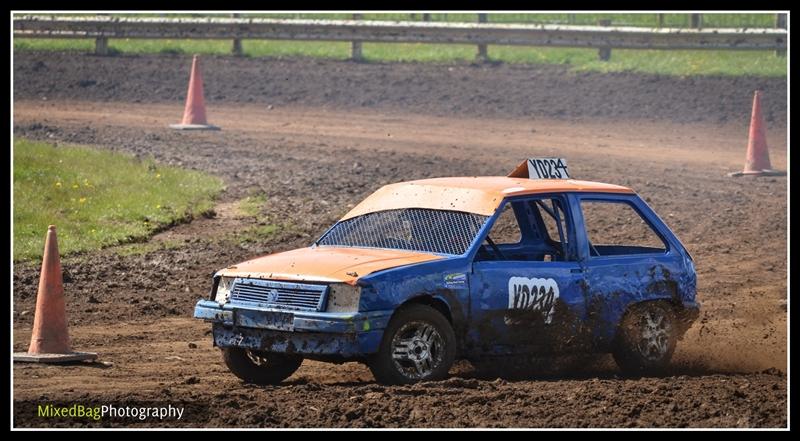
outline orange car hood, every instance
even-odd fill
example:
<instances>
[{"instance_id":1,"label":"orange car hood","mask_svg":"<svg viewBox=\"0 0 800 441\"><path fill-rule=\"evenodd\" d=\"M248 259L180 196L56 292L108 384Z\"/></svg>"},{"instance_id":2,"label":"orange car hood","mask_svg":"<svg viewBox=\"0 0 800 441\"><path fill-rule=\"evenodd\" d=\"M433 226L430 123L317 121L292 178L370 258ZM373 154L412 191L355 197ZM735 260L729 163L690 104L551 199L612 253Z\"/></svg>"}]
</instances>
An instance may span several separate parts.
<instances>
[{"instance_id":1,"label":"orange car hood","mask_svg":"<svg viewBox=\"0 0 800 441\"><path fill-rule=\"evenodd\" d=\"M326 247L303 248L265 256L247 261L221 270L220 275L231 277L247 277L284 280L305 281L340 282L355 284L358 278L376 271L411 264L436 260L444 257L432 254L398 250L364 248Z\"/></svg>"}]
</instances>

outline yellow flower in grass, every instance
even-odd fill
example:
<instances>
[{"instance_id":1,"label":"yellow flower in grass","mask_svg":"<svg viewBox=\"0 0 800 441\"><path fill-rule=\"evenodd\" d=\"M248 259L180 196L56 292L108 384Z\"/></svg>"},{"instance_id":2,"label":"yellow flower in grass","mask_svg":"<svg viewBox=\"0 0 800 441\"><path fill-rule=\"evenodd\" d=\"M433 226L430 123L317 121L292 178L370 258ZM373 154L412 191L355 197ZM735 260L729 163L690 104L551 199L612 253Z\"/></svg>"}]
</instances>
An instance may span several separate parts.
<instances>
[{"instance_id":1,"label":"yellow flower in grass","mask_svg":"<svg viewBox=\"0 0 800 441\"><path fill-rule=\"evenodd\" d=\"M73 184L72 187L74 189L80 188L78 187L80 186L76 183L77 184Z\"/></svg>"},{"instance_id":2,"label":"yellow flower in grass","mask_svg":"<svg viewBox=\"0 0 800 441\"><path fill-rule=\"evenodd\" d=\"M79 199L79 203L81 203L81 204L86 202L87 198L83 197Z\"/></svg>"},{"instance_id":3,"label":"yellow flower in grass","mask_svg":"<svg viewBox=\"0 0 800 441\"><path fill-rule=\"evenodd\" d=\"M62 185L61 182L56 182L55 185L56 188L61 188Z\"/></svg>"}]
</instances>

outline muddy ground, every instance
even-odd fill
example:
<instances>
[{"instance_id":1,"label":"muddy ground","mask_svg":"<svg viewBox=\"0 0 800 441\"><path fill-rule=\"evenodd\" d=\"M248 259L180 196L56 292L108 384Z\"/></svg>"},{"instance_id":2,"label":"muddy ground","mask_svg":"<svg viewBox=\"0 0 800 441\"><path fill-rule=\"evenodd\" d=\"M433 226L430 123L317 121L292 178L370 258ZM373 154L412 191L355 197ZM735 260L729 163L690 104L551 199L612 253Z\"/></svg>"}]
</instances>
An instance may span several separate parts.
<instances>
[{"instance_id":1,"label":"muddy ground","mask_svg":"<svg viewBox=\"0 0 800 441\"><path fill-rule=\"evenodd\" d=\"M146 422L166 426L350 427L401 426L438 427L775 427L787 425L786 367L787 191L785 178L729 179L724 173L742 168L752 88L767 90L768 139L773 167L786 169L786 79L673 78L627 74L571 74L558 67L361 64L329 61L208 58L204 64L209 120L223 128L222 132L184 133L166 128L180 119L189 58L172 56L96 57L85 54L14 54L14 134L53 142L89 144L215 173L227 181L214 215L159 233L144 252L132 255L113 248L63 259L68 315L75 348L99 353L104 364L63 366L14 365L14 418L16 426L143 424L135 421L107 420L100 422L36 418L31 402L159 403L188 406L186 419ZM448 381L403 387L375 385L368 370L359 364L330 365L307 361L285 386L261 388L243 385L227 372L203 324L190 319L194 303L207 292L213 271L238 261L307 244L353 205L383 184L422 177L507 174L522 158L538 155L566 156L575 177L629 185L643 195L687 246L696 261L702 314L679 345L671 373L660 378L622 378L606 356L576 369L512 379L487 378L466 363L458 363ZM34 261L14 265L14 349L23 351L29 342L39 267ZM257 219L236 212L236 201L255 193L264 193L268 201ZM280 226L276 234L254 238L246 232L261 223Z\"/></svg>"}]
</instances>

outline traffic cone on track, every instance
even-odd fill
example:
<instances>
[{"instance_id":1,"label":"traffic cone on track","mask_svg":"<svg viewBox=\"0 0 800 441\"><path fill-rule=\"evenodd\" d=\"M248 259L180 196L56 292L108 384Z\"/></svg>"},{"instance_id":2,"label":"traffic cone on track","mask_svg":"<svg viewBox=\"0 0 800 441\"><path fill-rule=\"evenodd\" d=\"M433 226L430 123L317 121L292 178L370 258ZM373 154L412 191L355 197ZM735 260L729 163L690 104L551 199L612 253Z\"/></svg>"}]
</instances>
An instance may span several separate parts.
<instances>
[{"instance_id":1,"label":"traffic cone on track","mask_svg":"<svg viewBox=\"0 0 800 441\"><path fill-rule=\"evenodd\" d=\"M761 91L755 91L750 125L748 146L744 170L740 172L729 173L730 177L749 176L776 176L785 175L785 172L773 170L770 163L768 148L766 140L766 130L761 111Z\"/></svg>"},{"instance_id":2,"label":"traffic cone on track","mask_svg":"<svg viewBox=\"0 0 800 441\"><path fill-rule=\"evenodd\" d=\"M171 124L170 127L174 129L185 130L220 130L220 128L207 123L204 99L203 86L203 80L199 65L198 55L194 55L187 96L183 118L181 124Z\"/></svg>"},{"instance_id":3,"label":"traffic cone on track","mask_svg":"<svg viewBox=\"0 0 800 441\"><path fill-rule=\"evenodd\" d=\"M62 276L55 226L51 225L48 229L44 251L43 262L38 289L32 336L29 348L27 353L14 353L13 361L54 363L87 360L92 360L98 357L96 353L75 352L71 350L67 324Z\"/></svg>"}]
</instances>

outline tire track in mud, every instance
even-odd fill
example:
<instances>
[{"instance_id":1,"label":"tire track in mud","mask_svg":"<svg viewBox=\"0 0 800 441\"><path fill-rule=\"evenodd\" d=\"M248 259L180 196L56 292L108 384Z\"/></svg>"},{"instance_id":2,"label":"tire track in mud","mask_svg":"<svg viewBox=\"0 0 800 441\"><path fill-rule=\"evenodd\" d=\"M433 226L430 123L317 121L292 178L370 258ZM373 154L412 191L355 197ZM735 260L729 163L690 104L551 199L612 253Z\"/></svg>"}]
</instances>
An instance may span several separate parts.
<instances>
[{"instance_id":1,"label":"tire track in mud","mask_svg":"<svg viewBox=\"0 0 800 441\"><path fill-rule=\"evenodd\" d=\"M450 380L407 386L385 386L374 383L367 368L355 363L336 365L308 361L282 385L262 387L242 384L230 374L204 332L207 326L187 318L171 318L127 323L110 332L104 325L83 325L72 328L76 348L99 348L102 362L112 362L112 367L81 365L62 367L34 365L15 366L15 422L17 426L92 427L138 426L179 427L601 427L778 427L786 425L786 375L774 370L750 374L734 374L674 367L665 377L619 377L611 362L602 358L568 370L511 378L487 376L464 362L455 363ZM58 402L122 406L164 405L185 406L186 417L180 421L85 421L31 418L37 403ZM23 341L30 337L30 331L19 333ZM132 377L137 379L135 389L130 387Z\"/></svg>"}]
</instances>

